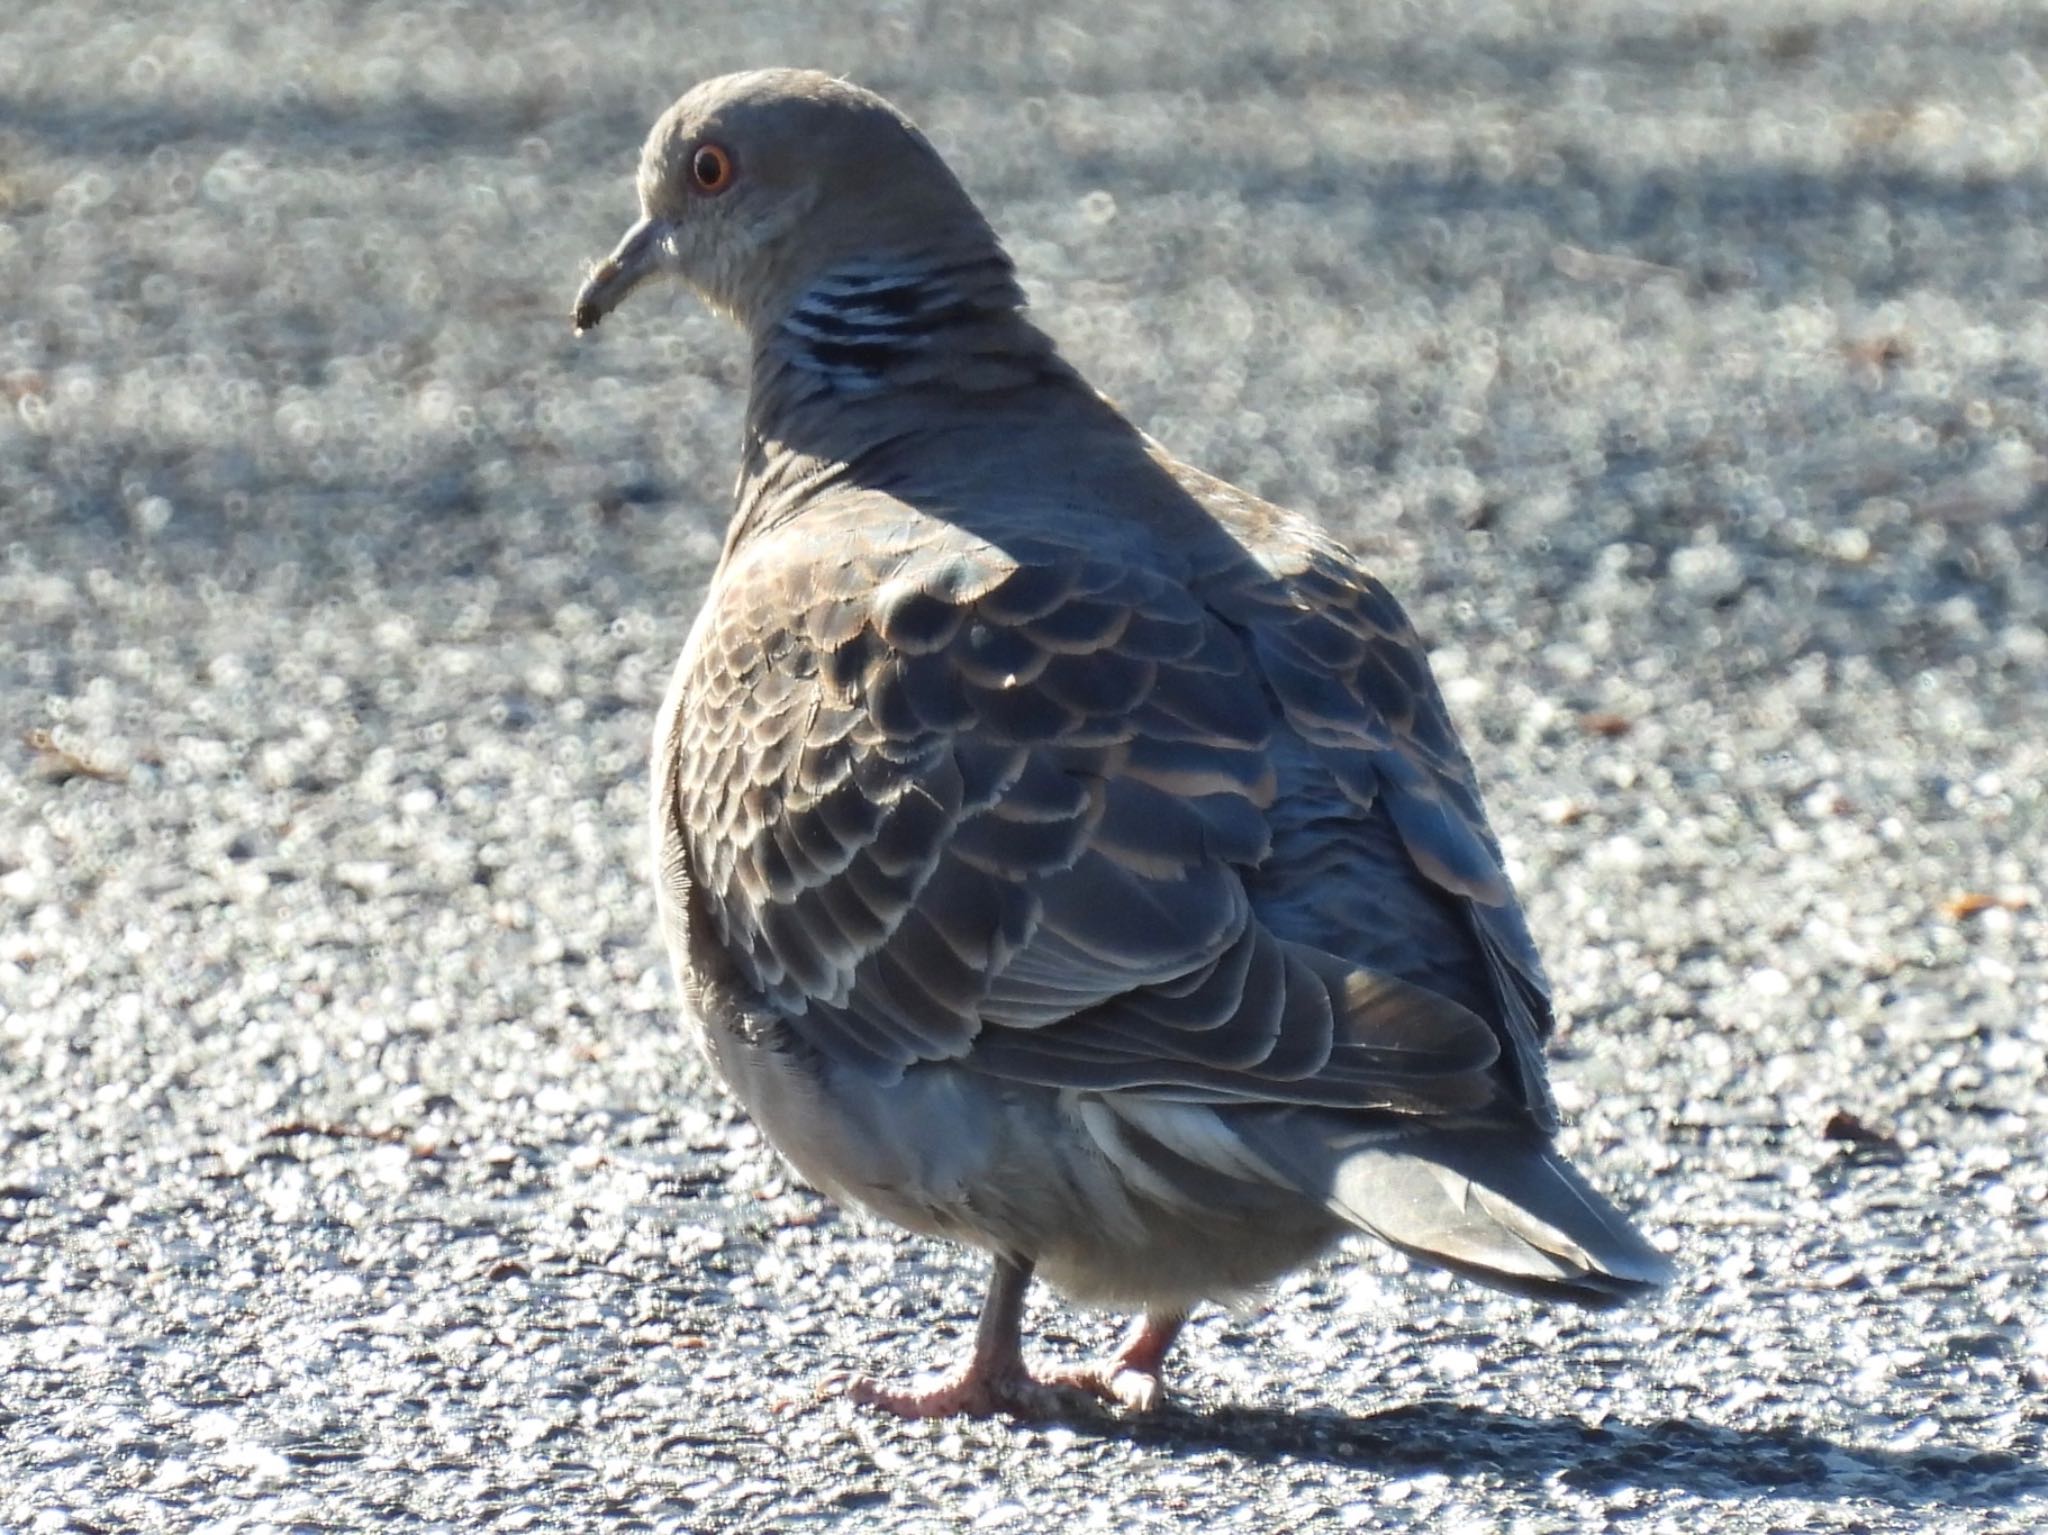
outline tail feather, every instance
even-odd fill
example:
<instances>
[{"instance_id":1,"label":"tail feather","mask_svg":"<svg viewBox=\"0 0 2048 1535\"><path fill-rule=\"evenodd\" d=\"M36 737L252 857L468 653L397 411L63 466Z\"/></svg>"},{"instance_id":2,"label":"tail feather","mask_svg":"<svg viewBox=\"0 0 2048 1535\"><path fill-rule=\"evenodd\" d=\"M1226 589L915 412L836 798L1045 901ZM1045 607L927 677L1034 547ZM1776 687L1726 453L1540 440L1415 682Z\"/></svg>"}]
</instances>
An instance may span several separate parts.
<instances>
[{"instance_id":1,"label":"tail feather","mask_svg":"<svg viewBox=\"0 0 2048 1535\"><path fill-rule=\"evenodd\" d=\"M1615 1306L1654 1289L1670 1278L1670 1264L1536 1132L1473 1126L1312 1135L1298 1118L1291 1125L1239 1126L1240 1133L1260 1157L1303 1189L1317 1193L1336 1215L1413 1256L1493 1287L1546 1300L1564 1300L1595 1307Z\"/></svg>"}]
</instances>

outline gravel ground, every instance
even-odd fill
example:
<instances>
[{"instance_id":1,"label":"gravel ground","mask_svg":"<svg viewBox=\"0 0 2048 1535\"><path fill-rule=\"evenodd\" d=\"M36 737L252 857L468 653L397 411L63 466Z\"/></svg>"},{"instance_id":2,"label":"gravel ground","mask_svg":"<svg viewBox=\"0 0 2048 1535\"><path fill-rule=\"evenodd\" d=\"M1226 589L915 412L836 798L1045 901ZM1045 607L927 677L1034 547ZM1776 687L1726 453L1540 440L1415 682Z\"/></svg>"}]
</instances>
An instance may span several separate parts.
<instances>
[{"instance_id":1,"label":"gravel ground","mask_svg":"<svg viewBox=\"0 0 2048 1535\"><path fill-rule=\"evenodd\" d=\"M1502 6L1116 4L650 5L132 4L75 0L0 21L0 1187L0 1530L1238 1529L2020 1531L2048 1523L2048 888L2048 303L2048 22L2027 3ZM1324 516L1368 551L1431 636L1568 1014L1556 1057L1572 1150L1682 1265L1667 1296L1618 1317L1545 1312L1363 1252L1191 1328L1180 1407L1155 1421L895 1426L815 1393L832 1368L935 1366L972 1327L979 1264L840 1214L791 1181L703 1077L676 1021L641 872L645 731L718 546L737 445L738 339L685 300L651 299L581 344L566 323L575 284L627 222L636 145L655 112L701 75L765 62L822 63L896 95L928 124L1005 231L1049 322L1091 374L1185 457ZM1042 1301L1039 1343L1073 1353L1111 1325Z\"/></svg>"}]
</instances>

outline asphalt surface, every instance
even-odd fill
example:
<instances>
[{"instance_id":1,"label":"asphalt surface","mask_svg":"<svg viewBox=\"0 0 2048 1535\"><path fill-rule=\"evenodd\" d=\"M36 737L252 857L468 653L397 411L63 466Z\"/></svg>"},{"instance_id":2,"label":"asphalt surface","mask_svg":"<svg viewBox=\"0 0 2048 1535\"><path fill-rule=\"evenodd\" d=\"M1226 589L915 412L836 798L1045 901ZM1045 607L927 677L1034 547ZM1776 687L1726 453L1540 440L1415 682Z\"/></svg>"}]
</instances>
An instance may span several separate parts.
<instances>
[{"instance_id":1,"label":"asphalt surface","mask_svg":"<svg viewBox=\"0 0 2048 1535\"><path fill-rule=\"evenodd\" d=\"M85 0L0 15L0 1530L13 1531L1240 1529L2022 1531L2048 1524L2048 790L2048 21L2025 3L1477 6L881 5L137 5ZM568 300L632 215L630 170L647 122L697 77L767 62L824 64L895 95L930 127L1006 234L1048 322L1090 374L1183 456L1326 518L1369 553L1429 634L1568 1015L1554 1063L1573 1152L1680 1264L1668 1295L1619 1316L1548 1312L1359 1252L1190 1329L1177 1408L1153 1421L897 1426L818 1394L832 1370L935 1368L965 1343L983 1279L974 1261L841 1215L792 1181L704 1078L673 1008L643 876L644 736L718 545L737 450L738 339L681 296L643 295L593 339L570 338ZM1039 1302L1036 1346L1067 1357L1107 1340L1110 1321Z\"/></svg>"}]
</instances>

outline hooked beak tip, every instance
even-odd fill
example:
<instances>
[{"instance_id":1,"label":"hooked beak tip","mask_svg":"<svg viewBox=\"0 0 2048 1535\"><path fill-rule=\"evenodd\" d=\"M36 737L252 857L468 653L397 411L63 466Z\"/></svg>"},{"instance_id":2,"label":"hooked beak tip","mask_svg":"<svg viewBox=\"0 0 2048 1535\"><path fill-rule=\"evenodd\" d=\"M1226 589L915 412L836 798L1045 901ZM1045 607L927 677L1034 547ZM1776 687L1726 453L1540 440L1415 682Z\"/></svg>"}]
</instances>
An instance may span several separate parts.
<instances>
[{"instance_id":1,"label":"hooked beak tip","mask_svg":"<svg viewBox=\"0 0 2048 1535\"><path fill-rule=\"evenodd\" d=\"M616 250L590 273L578 292L572 311L572 323L577 336L589 332L640 283L654 274L661 267L661 244L668 226L654 219L644 218L631 228Z\"/></svg>"},{"instance_id":2,"label":"hooked beak tip","mask_svg":"<svg viewBox=\"0 0 2048 1535\"><path fill-rule=\"evenodd\" d=\"M609 311L615 300L610 298L607 291L616 285L621 274L618 262L609 258L594 270L578 292L572 313L574 333L580 336L594 329Z\"/></svg>"}]
</instances>

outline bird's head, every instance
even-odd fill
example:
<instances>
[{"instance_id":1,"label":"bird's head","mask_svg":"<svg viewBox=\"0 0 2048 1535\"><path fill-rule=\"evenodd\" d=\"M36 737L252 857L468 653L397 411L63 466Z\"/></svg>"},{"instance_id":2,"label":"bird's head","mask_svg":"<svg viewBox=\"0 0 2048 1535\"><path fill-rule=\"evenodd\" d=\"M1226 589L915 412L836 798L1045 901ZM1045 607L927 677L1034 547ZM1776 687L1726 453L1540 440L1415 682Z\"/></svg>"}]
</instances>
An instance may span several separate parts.
<instances>
[{"instance_id":1,"label":"bird's head","mask_svg":"<svg viewBox=\"0 0 2048 1535\"><path fill-rule=\"evenodd\" d=\"M813 284L830 273L867 267L880 271L1002 258L992 231L929 141L901 112L872 92L818 72L778 69L718 77L691 89L656 122L644 146L637 175L641 217L581 287L573 315L579 333L592 328L642 282L657 275L672 275L756 334L777 323Z\"/></svg>"}]
</instances>

